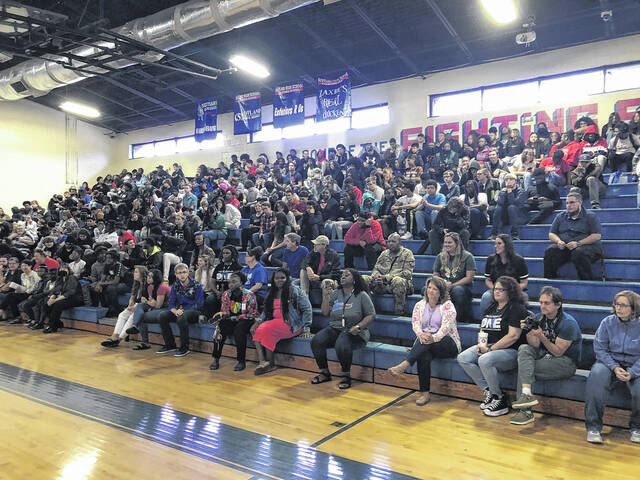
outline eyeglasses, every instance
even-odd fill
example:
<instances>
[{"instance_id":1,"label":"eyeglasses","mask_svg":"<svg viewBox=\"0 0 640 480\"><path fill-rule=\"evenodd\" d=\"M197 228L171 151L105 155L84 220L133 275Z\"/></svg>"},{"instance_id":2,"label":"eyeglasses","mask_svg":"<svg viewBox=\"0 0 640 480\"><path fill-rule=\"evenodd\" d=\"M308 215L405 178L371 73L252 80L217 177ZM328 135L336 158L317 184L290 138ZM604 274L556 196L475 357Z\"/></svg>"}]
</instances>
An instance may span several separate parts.
<instances>
[{"instance_id":1,"label":"eyeglasses","mask_svg":"<svg viewBox=\"0 0 640 480\"><path fill-rule=\"evenodd\" d=\"M507 289L505 288L498 287L494 287L493 289L494 291L503 292L507 291Z\"/></svg>"},{"instance_id":2,"label":"eyeglasses","mask_svg":"<svg viewBox=\"0 0 640 480\"><path fill-rule=\"evenodd\" d=\"M632 307L628 304L614 303L614 307L617 308L629 308Z\"/></svg>"}]
</instances>

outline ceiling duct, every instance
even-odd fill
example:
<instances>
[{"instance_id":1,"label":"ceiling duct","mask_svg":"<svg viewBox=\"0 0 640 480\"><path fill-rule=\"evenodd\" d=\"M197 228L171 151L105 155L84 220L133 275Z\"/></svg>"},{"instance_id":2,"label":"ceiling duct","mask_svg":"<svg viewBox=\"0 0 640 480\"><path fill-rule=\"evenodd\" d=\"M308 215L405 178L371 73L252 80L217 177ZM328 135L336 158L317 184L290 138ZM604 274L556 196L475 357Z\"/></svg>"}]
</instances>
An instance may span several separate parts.
<instances>
[{"instance_id":1,"label":"ceiling duct","mask_svg":"<svg viewBox=\"0 0 640 480\"><path fill-rule=\"evenodd\" d=\"M111 31L147 44L157 49L170 50L192 42L206 38L270 18L317 1L317 0L193 0L145 17L131 21ZM61 62L67 58L51 56L47 58L30 60L0 72L0 100L17 100L31 96L41 96L56 88L75 83L93 75L91 72L67 69ZM82 46L70 52L79 57L97 57L105 50L94 46ZM109 67L119 69L135 64L135 61L123 59L108 63ZM163 56L157 53L150 53L143 56L146 61L159 61ZM73 60L73 65L79 67L89 67L79 60ZM106 70L96 69L96 74L104 73ZM102 47L113 47L105 41Z\"/></svg>"}]
</instances>

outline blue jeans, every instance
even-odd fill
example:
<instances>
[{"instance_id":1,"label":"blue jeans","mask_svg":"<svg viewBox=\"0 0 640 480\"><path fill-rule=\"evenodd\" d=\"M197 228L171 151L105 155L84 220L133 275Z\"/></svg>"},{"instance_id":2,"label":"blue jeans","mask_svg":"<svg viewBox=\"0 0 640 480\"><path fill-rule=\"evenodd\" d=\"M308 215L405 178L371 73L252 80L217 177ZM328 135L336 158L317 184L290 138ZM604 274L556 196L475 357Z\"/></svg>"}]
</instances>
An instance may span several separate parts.
<instances>
[{"instance_id":1,"label":"blue jeans","mask_svg":"<svg viewBox=\"0 0 640 480\"><path fill-rule=\"evenodd\" d=\"M456 309L457 315L456 320L459 322L469 321L473 318L472 305L472 291L470 285L460 285L453 287L450 291L450 298Z\"/></svg>"},{"instance_id":2,"label":"blue jeans","mask_svg":"<svg viewBox=\"0 0 640 480\"><path fill-rule=\"evenodd\" d=\"M587 430L592 430L601 431L602 427L602 420L607 401L609 391L623 384L607 366L600 362L596 362L592 367L586 384L585 401L585 423ZM630 429L635 430L640 429L640 378L636 377L629 381L624 383L631 393L631 406Z\"/></svg>"},{"instance_id":3,"label":"blue jeans","mask_svg":"<svg viewBox=\"0 0 640 480\"><path fill-rule=\"evenodd\" d=\"M488 290L483 293L483 294L481 298L480 305L480 313L481 317L482 317L489 306L490 306L494 299L492 290Z\"/></svg>"},{"instance_id":4,"label":"blue jeans","mask_svg":"<svg viewBox=\"0 0 640 480\"><path fill-rule=\"evenodd\" d=\"M515 205L501 206L503 205L496 205L493 217L493 223L492 234L495 235L502 232L505 225L511 225L511 235L519 235L519 228L526 220L521 210Z\"/></svg>"},{"instance_id":5,"label":"blue jeans","mask_svg":"<svg viewBox=\"0 0 640 480\"><path fill-rule=\"evenodd\" d=\"M517 350L510 348L497 350L480 355L476 351L476 344L461 352L457 357L458 362L472 380L483 390L488 388L492 395L501 396L502 392L500 386L498 372L514 370L517 368Z\"/></svg>"},{"instance_id":6,"label":"blue jeans","mask_svg":"<svg viewBox=\"0 0 640 480\"><path fill-rule=\"evenodd\" d=\"M204 237L205 244L215 250L220 250L224 245L225 239L226 241L227 234L220 230L207 230L203 231L197 232L194 234L196 235L201 233Z\"/></svg>"},{"instance_id":7,"label":"blue jeans","mask_svg":"<svg viewBox=\"0 0 640 480\"><path fill-rule=\"evenodd\" d=\"M269 247L271 246L272 236L270 233L264 233L261 239L258 231L257 233L252 234L252 241L255 246L259 246L264 250Z\"/></svg>"},{"instance_id":8,"label":"blue jeans","mask_svg":"<svg viewBox=\"0 0 640 480\"><path fill-rule=\"evenodd\" d=\"M437 209L429 212L422 210L417 210L414 212L414 216L416 224L416 233L428 233L431 229L431 227L438 213Z\"/></svg>"},{"instance_id":9,"label":"blue jeans","mask_svg":"<svg viewBox=\"0 0 640 480\"><path fill-rule=\"evenodd\" d=\"M132 324L133 326L137 326L145 313L146 312L151 308L147 304L143 303L138 303L134 311L133 315Z\"/></svg>"}]
</instances>

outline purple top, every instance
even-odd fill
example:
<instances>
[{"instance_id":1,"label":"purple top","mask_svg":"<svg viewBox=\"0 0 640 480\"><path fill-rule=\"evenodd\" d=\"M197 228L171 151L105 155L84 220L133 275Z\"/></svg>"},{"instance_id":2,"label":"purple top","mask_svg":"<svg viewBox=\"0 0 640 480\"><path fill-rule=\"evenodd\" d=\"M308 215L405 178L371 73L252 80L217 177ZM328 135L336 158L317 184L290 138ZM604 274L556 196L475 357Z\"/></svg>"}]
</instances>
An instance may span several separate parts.
<instances>
[{"instance_id":1,"label":"purple top","mask_svg":"<svg viewBox=\"0 0 640 480\"><path fill-rule=\"evenodd\" d=\"M442 323L442 318L439 305L432 309L428 303L426 303L421 322L422 331L433 334L437 332L440 328Z\"/></svg>"}]
</instances>

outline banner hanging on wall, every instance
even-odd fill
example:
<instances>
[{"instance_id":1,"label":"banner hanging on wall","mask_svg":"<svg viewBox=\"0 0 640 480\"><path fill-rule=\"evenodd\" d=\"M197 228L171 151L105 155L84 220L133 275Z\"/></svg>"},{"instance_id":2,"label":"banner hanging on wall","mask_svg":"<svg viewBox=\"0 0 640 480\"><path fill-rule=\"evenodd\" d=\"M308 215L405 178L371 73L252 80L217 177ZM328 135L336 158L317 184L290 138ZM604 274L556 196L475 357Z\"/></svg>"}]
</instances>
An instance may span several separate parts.
<instances>
[{"instance_id":1,"label":"banner hanging on wall","mask_svg":"<svg viewBox=\"0 0 640 480\"><path fill-rule=\"evenodd\" d=\"M251 92L235 96L234 106L234 135L248 134L249 133L261 131L261 94L258 92Z\"/></svg>"},{"instance_id":2,"label":"banner hanging on wall","mask_svg":"<svg viewBox=\"0 0 640 480\"><path fill-rule=\"evenodd\" d=\"M197 142L201 142L205 140L214 140L217 135L217 123L218 105L216 97L199 101L196 107L195 130L195 139Z\"/></svg>"},{"instance_id":3,"label":"banner hanging on wall","mask_svg":"<svg viewBox=\"0 0 640 480\"><path fill-rule=\"evenodd\" d=\"M351 85L348 73L346 71L343 75L335 79L330 79L318 78L316 122L320 122L345 117L351 117Z\"/></svg>"},{"instance_id":4,"label":"banner hanging on wall","mask_svg":"<svg viewBox=\"0 0 640 480\"><path fill-rule=\"evenodd\" d=\"M305 119L304 112L304 88L302 82L279 85L275 90L273 105L273 124L274 128L283 128L295 125L303 124Z\"/></svg>"}]
</instances>

